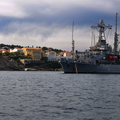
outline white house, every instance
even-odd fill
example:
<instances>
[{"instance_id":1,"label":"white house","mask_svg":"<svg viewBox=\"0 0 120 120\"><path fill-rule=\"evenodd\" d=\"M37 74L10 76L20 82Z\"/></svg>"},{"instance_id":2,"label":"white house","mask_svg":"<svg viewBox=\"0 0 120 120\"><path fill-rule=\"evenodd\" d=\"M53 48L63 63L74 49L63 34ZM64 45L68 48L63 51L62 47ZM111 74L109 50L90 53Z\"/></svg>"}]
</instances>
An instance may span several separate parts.
<instances>
[{"instance_id":1,"label":"white house","mask_svg":"<svg viewBox=\"0 0 120 120\"><path fill-rule=\"evenodd\" d=\"M72 57L71 52L67 51L63 53L63 56L66 57L71 57L71 55Z\"/></svg>"},{"instance_id":2,"label":"white house","mask_svg":"<svg viewBox=\"0 0 120 120\"><path fill-rule=\"evenodd\" d=\"M21 52L19 53L23 52L23 49L19 48L13 48L15 49L10 49L10 52Z\"/></svg>"},{"instance_id":3,"label":"white house","mask_svg":"<svg viewBox=\"0 0 120 120\"><path fill-rule=\"evenodd\" d=\"M54 51L49 50L51 51L47 50L46 50L45 53L48 58L49 61L58 61L58 57L56 52Z\"/></svg>"},{"instance_id":4,"label":"white house","mask_svg":"<svg viewBox=\"0 0 120 120\"><path fill-rule=\"evenodd\" d=\"M45 51L46 55L49 56L56 56L58 54L54 51L50 51L49 50Z\"/></svg>"}]
</instances>

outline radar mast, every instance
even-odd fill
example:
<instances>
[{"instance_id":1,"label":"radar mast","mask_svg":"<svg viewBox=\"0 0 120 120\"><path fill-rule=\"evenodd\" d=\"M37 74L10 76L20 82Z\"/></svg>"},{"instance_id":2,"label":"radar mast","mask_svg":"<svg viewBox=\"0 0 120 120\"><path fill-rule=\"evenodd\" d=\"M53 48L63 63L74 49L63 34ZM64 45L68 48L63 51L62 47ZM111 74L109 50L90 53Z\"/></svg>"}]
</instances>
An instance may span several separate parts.
<instances>
[{"instance_id":1,"label":"radar mast","mask_svg":"<svg viewBox=\"0 0 120 120\"><path fill-rule=\"evenodd\" d=\"M108 24L109 25L105 25L103 21L104 20L100 20L100 21L101 22L96 25L91 26L92 29L96 29L99 33L98 42L99 45L105 45L106 44L105 31L107 29L111 29L112 27L112 26Z\"/></svg>"},{"instance_id":2,"label":"radar mast","mask_svg":"<svg viewBox=\"0 0 120 120\"><path fill-rule=\"evenodd\" d=\"M117 33L117 17L118 13L116 13L116 23L115 30L114 43L114 54L116 55L117 54L118 42L118 37L119 35Z\"/></svg>"},{"instance_id":3,"label":"radar mast","mask_svg":"<svg viewBox=\"0 0 120 120\"><path fill-rule=\"evenodd\" d=\"M74 22L73 20L72 29L72 56L74 59L74 47L75 49L74 44L73 34L74 30Z\"/></svg>"}]
</instances>

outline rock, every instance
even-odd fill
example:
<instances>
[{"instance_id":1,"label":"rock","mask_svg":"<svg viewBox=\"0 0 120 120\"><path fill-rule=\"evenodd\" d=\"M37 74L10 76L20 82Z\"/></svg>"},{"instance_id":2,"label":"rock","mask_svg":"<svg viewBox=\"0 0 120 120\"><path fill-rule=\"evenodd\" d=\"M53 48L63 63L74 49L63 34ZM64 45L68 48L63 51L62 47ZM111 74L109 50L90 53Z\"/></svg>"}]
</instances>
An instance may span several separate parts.
<instances>
[{"instance_id":1,"label":"rock","mask_svg":"<svg viewBox=\"0 0 120 120\"><path fill-rule=\"evenodd\" d=\"M16 61L12 60L12 61L9 60L5 57L0 56L0 70L13 70L18 68Z\"/></svg>"}]
</instances>

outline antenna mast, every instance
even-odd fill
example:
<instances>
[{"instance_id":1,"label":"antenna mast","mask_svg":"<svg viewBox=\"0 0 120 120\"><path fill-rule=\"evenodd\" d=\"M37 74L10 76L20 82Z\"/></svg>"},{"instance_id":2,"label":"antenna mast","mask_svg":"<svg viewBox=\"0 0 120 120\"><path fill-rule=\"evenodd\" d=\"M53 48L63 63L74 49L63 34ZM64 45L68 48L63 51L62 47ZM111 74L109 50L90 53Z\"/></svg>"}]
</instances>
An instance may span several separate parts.
<instances>
[{"instance_id":1,"label":"antenna mast","mask_svg":"<svg viewBox=\"0 0 120 120\"><path fill-rule=\"evenodd\" d=\"M118 13L116 13L116 22L115 31L114 44L114 53L116 56L118 44L118 40L117 27L117 17Z\"/></svg>"},{"instance_id":2,"label":"antenna mast","mask_svg":"<svg viewBox=\"0 0 120 120\"><path fill-rule=\"evenodd\" d=\"M95 29L99 32L99 36L98 43L102 45L103 43L105 46L106 42L105 33L104 33L106 29L111 29L113 27L110 25L105 25L103 21L104 20L100 20L100 24L99 22L95 27L95 25L90 27L93 29Z\"/></svg>"},{"instance_id":3,"label":"antenna mast","mask_svg":"<svg viewBox=\"0 0 120 120\"><path fill-rule=\"evenodd\" d=\"M73 20L72 31L72 57L74 54L74 47L75 49L74 44L73 36L74 28L74 22Z\"/></svg>"}]
</instances>

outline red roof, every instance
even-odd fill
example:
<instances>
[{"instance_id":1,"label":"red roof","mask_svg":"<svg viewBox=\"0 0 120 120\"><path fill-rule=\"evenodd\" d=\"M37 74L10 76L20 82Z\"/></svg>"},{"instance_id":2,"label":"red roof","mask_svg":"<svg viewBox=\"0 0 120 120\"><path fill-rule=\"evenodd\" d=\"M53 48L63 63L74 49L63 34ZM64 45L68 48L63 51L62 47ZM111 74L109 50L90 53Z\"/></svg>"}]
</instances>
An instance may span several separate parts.
<instances>
[{"instance_id":1,"label":"red roof","mask_svg":"<svg viewBox=\"0 0 120 120\"><path fill-rule=\"evenodd\" d=\"M23 50L24 49L18 48L15 49L19 50Z\"/></svg>"},{"instance_id":2,"label":"red roof","mask_svg":"<svg viewBox=\"0 0 120 120\"><path fill-rule=\"evenodd\" d=\"M42 48L35 48L27 47L23 47L27 49L38 50L42 50Z\"/></svg>"},{"instance_id":3,"label":"red roof","mask_svg":"<svg viewBox=\"0 0 120 120\"><path fill-rule=\"evenodd\" d=\"M63 52L66 53L72 53L68 51L65 51L67 52Z\"/></svg>"},{"instance_id":4,"label":"red roof","mask_svg":"<svg viewBox=\"0 0 120 120\"><path fill-rule=\"evenodd\" d=\"M0 51L8 51L5 49L0 49Z\"/></svg>"}]
</instances>

